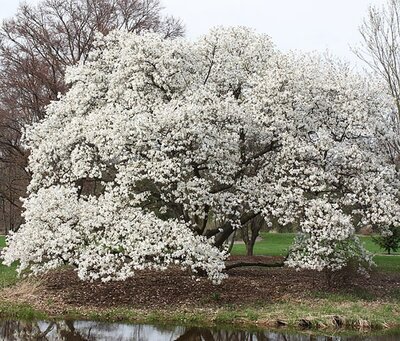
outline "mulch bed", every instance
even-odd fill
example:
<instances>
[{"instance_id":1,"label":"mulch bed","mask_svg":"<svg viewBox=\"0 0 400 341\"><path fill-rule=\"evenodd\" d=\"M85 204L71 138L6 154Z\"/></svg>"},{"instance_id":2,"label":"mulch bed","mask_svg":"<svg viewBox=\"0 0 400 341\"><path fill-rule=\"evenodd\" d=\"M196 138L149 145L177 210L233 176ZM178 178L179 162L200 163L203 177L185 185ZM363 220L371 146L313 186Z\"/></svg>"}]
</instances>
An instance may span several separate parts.
<instances>
[{"instance_id":1,"label":"mulch bed","mask_svg":"<svg viewBox=\"0 0 400 341\"><path fill-rule=\"evenodd\" d=\"M41 296L45 299L54 298L59 302L69 305L82 307L87 306L103 308L127 306L140 309L180 307L212 307L225 305L242 305L271 303L288 298L293 299L299 299L309 297L311 292L328 292L368 293L375 299L389 299L395 290L400 291L400 274L375 272L368 278L355 274L344 280L343 276L339 276L328 285L325 274L308 271L297 271L285 268L246 267L233 269L228 272L229 276L221 285L215 286L207 278L201 277L194 278L189 274L178 269L170 269L163 272L147 271L137 272L135 277L124 281L103 283L99 281L91 282L81 282L72 269L66 269L50 273L43 277L43 282ZM283 260L278 257L232 257L229 262L250 261L273 263Z\"/></svg>"}]
</instances>

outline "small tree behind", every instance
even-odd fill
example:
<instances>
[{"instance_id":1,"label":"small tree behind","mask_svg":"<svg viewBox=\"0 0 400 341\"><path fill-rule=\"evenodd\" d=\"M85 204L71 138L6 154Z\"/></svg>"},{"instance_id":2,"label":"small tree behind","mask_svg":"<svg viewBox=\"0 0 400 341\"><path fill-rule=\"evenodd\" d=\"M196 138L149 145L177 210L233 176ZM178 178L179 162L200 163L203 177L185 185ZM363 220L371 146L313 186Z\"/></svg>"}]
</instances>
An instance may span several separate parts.
<instances>
[{"instance_id":1,"label":"small tree behind","mask_svg":"<svg viewBox=\"0 0 400 341\"><path fill-rule=\"evenodd\" d=\"M389 233L385 233L378 236L372 238L372 240L389 254L391 254L392 251L395 252L400 248L400 227L391 227L390 230L391 234Z\"/></svg>"},{"instance_id":2,"label":"small tree behind","mask_svg":"<svg viewBox=\"0 0 400 341\"><path fill-rule=\"evenodd\" d=\"M254 252L254 246L260 231L263 226L266 225L264 220L262 216L257 216L249 222L243 226L242 226L241 230L242 238L245 244L246 248L246 255L249 256L253 256Z\"/></svg>"}]
</instances>

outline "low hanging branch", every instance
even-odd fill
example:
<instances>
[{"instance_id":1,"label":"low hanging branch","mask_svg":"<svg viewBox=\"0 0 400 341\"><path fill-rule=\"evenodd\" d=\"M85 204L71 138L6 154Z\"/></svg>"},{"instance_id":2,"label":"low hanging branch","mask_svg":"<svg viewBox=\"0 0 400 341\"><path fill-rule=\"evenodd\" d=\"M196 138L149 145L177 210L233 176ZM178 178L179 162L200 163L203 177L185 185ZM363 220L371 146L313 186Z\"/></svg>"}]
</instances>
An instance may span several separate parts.
<instances>
[{"instance_id":1,"label":"low hanging branch","mask_svg":"<svg viewBox=\"0 0 400 341\"><path fill-rule=\"evenodd\" d=\"M227 271L235 268L242 267L256 266L259 267L270 267L268 268L282 267L284 266L284 262L271 263L259 262L248 262L244 261L246 262L236 262L231 264L227 264L225 268Z\"/></svg>"}]
</instances>

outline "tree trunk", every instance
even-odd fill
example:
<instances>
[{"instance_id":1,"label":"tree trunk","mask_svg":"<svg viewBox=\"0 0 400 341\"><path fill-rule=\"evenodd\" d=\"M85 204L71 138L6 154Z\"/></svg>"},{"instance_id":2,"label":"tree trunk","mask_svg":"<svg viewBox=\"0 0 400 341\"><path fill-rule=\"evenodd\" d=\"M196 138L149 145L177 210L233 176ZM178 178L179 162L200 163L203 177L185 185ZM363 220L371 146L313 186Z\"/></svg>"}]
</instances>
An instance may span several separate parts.
<instances>
[{"instance_id":1,"label":"tree trunk","mask_svg":"<svg viewBox=\"0 0 400 341\"><path fill-rule=\"evenodd\" d=\"M253 256L254 252L253 253L254 247L254 243L249 242L246 246L246 252L247 250L246 255L249 256Z\"/></svg>"},{"instance_id":2,"label":"tree trunk","mask_svg":"<svg viewBox=\"0 0 400 341\"><path fill-rule=\"evenodd\" d=\"M249 256L253 256L254 254L254 247L256 240L263 225L264 221L262 217L260 216L256 216L250 221L243 225L241 230L242 232L242 237L244 242L246 246L246 255Z\"/></svg>"},{"instance_id":3,"label":"tree trunk","mask_svg":"<svg viewBox=\"0 0 400 341\"><path fill-rule=\"evenodd\" d=\"M229 245L228 252L230 254L234 245L236 233L236 229L232 234L230 238L231 238Z\"/></svg>"}]
</instances>

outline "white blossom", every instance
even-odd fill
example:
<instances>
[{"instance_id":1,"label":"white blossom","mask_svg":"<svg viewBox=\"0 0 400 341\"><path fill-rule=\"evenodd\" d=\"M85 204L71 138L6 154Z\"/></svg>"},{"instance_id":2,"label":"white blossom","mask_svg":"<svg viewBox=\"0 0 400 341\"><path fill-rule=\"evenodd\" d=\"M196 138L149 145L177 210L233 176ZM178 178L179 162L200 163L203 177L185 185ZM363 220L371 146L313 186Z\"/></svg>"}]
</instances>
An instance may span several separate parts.
<instances>
[{"instance_id":1,"label":"white blossom","mask_svg":"<svg viewBox=\"0 0 400 341\"><path fill-rule=\"evenodd\" d=\"M118 280L133 276L134 271L145 268L162 269L172 264L178 264L195 272L203 269L214 282L222 281L225 256L221 243L236 229L253 217L261 214L270 225L272 221L300 226L301 235L287 263L292 266L318 269L343 267L352 256L370 261L354 235L356 224L372 224L383 227L399 223L398 188L395 169L388 162L380 142L383 137L381 119L391 110L378 84L351 71L343 64L314 55L299 55L277 51L268 37L240 28L216 28L198 41L166 40L155 34L137 35L118 31L97 38L96 49L85 62L68 70L67 81L72 85L67 94L49 106L45 120L26 128L25 143L30 152L29 169L33 175L25 204L25 223L17 233L11 235L3 255L6 265L19 260L19 270L44 271L64 263L75 265L82 279Z\"/></svg>"}]
</instances>

